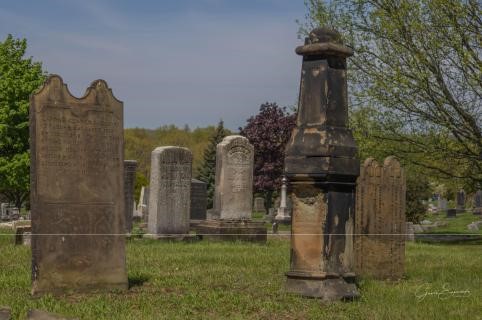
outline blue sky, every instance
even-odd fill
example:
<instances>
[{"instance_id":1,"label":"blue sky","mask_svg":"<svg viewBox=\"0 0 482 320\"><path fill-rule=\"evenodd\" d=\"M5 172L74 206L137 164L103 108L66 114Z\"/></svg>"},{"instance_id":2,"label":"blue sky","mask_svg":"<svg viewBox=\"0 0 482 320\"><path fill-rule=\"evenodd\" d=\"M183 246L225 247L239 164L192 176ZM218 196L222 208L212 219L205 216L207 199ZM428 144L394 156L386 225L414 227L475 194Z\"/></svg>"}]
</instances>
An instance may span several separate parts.
<instances>
[{"instance_id":1,"label":"blue sky","mask_svg":"<svg viewBox=\"0 0 482 320\"><path fill-rule=\"evenodd\" d=\"M192 128L215 124L222 118L228 128L235 129L245 124L246 119L257 112L261 103L269 101L288 106L297 102L301 58L294 53L294 48L302 42L297 36L298 26L296 19L303 19L306 11L303 0L194 0L158 1L60 0L20 1L3 1L0 5L0 35L3 40L9 32L16 37L28 38L28 55L41 62L48 72L60 74L74 95L81 96L91 81L101 78L108 82L117 98L125 102L125 127L138 127L155 128L165 124L188 125Z\"/></svg>"}]
</instances>

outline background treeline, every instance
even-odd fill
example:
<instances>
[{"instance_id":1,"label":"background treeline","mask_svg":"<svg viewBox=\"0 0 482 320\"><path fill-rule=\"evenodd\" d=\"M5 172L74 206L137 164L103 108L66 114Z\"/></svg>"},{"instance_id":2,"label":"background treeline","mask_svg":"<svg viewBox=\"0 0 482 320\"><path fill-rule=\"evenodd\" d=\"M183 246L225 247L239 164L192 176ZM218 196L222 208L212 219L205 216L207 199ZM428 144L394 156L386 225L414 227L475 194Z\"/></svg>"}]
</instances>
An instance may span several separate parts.
<instances>
[{"instance_id":1,"label":"background treeline","mask_svg":"<svg viewBox=\"0 0 482 320\"><path fill-rule=\"evenodd\" d=\"M199 173L204 151L207 147L210 141L210 137L214 135L216 129L215 125L191 130L187 125L183 128L179 128L174 125L164 125L156 129L130 128L124 130L125 146L125 159L134 160L138 161L136 185L136 200L139 195L140 187L144 185L148 185L151 161L151 153L156 147L163 146L180 146L190 149L193 155L193 177L197 177ZM227 134L231 134L231 131L225 129Z\"/></svg>"}]
</instances>

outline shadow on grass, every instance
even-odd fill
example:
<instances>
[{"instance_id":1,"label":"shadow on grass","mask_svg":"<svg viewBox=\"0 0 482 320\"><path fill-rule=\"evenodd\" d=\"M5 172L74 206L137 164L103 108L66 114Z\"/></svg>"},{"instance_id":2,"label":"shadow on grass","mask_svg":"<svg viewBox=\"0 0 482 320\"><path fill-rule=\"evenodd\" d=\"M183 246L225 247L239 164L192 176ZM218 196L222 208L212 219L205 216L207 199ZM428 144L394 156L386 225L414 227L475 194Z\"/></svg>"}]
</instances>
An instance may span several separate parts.
<instances>
[{"instance_id":1,"label":"shadow on grass","mask_svg":"<svg viewBox=\"0 0 482 320\"><path fill-rule=\"evenodd\" d=\"M141 286L150 279L150 277L146 275L140 274L141 275L130 276L128 277L128 281L129 289L133 287L140 286Z\"/></svg>"}]
</instances>

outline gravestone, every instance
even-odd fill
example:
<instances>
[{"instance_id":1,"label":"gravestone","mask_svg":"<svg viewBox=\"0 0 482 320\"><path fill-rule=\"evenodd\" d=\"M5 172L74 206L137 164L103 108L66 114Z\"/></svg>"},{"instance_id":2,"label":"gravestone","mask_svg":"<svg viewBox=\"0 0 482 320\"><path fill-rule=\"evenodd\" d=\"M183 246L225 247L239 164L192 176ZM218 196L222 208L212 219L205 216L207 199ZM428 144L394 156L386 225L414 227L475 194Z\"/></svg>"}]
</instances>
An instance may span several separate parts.
<instances>
[{"instance_id":1,"label":"gravestone","mask_svg":"<svg viewBox=\"0 0 482 320\"><path fill-rule=\"evenodd\" d=\"M191 179L191 194L190 217L191 220L206 220L207 204L207 185L205 182L195 179Z\"/></svg>"},{"instance_id":2,"label":"gravestone","mask_svg":"<svg viewBox=\"0 0 482 320\"><path fill-rule=\"evenodd\" d=\"M324 28L317 28L310 32L303 46L296 48L296 53L303 56L297 117L297 123L285 150L285 173L293 202L290 271L286 273L287 279L286 287L288 291L305 296L320 298L327 301L355 298L359 295L355 283L353 241L356 178L359 174L360 163L356 157L357 149L352 133L348 128L347 72L347 57L353 55L352 49L344 45L338 32Z\"/></svg>"},{"instance_id":3,"label":"gravestone","mask_svg":"<svg viewBox=\"0 0 482 320\"><path fill-rule=\"evenodd\" d=\"M447 209L447 213L446 217L449 218L455 218L457 213L457 210L455 209Z\"/></svg>"},{"instance_id":4,"label":"gravestone","mask_svg":"<svg viewBox=\"0 0 482 320\"><path fill-rule=\"evenodd\" d=\"M403 276L404 268L406 228L405 205L406 185L404 171L399 162L393 157L387 157L382 165L379 165L375 159L371 158L367 159L361 167L360 174L357 183L356 195L355 238L355 262L357 275L383 280L387 279L396 280Z\"/></svg>"},{"instance_id":5,"label":"gravestone","mask_svg":"<svg viewBox=\"0 0 482 320\"><path fill-rule=\"evenodd\" d=\"M136 176L137 161L133 160L124 160L124 191L125 207L124 205L125 210L126 228L127 233L130 233L132 231L133 219L134 197L134 192Z\"/></svg>"},{"instance_id":6,"label":"gravestone","mask_svg":"<svg viewBox=\"0 0 482 320\"><path fill-rule=\"evenodd\" d=\"M291 221L291 216L287 201L287 181L286 177L283 177L282 179L281 194L279 208L278 206L276 217L275 215L275 220L279 223L289 224Z\"/></svg>"},{"instance_id":7,"label":"gravestone","mask_svg":"<svg viewBox=\"0 0 482 320\"><path fill-rule=\"evenodd\" d=\"M255 222L251 220L252 212L252 201L254 148L249 142L247 138L237 135L225 137L217 146L216 155L216 169L215 186L214 209L211 216L211 220L207 220L197 226L197 233L202 235L204 238L214 240L240 240L266 242L267 229L262 222Z\"/></svg>"},{"instance_id":8,"label":"gravestone","mask_svg":"<svg viewBox=\"0 0 482 320\"><path fill-rule=\"evenodd\" d=\"M447 199L440 197L438 200L438 204L437 208L438 212L446 212L448 206L448 202Z\"/></svg>"},{"instance_id":9,"label":"gravestone","mask_svg":"<svg viewBox=\"0 0 482 320\"><path fill-rule=\"evenodd\" d=\"M215 214L221 219L230 219L234 220L243 219L251 219L252 213L252 197L253 175L254 147L249 143L247 138L237 135L225 137L217 146L216 159L215 193L214 204Z\"/></svg>"},{"instance_id":10,"label":"gravestone","mask_svg":"<svg viewBox=\"0 0 482 320\"><path fill-rule=\"evenodd\" d=\"M80 292L117 289L127 289L128 285L126 273L124 196L123 191L123 103L115 98L104 80L96 80L91 84L82 98L73 97L59 76L53 74L46 81L42 88L31 96L30 104L31 204L32 234L32 294L37 295L45 293L60 294L66 291Z\"/></svg>"},{"instance_id":11,"label":"gravestone","mask_svg":"<svg viewBox=\"0 0 482 320\"><path fill-rule=\"evenodd\" d=\"M149 208L148 231L153 237L162 238L166 236L173 237L183 237L189 233L191 183L192 167L192 154L190 150L182 147L167 146L155 148L151 155L151 167L149 191Z\"/></svg>"},{"instance_id":12,"label":"gravestone","mask_svg":"<svg viewBox=\"0 0 482 320\"><path fill-rule=\"evenodd\" d=\"M414 224L411 222L406 222L406 241L415 241L415 233Z\"/></svg>"},{"instance_id":13,"label":"gravestone","mask_svg":"<svg viewBox=\"0 0 482 320\"><path fill-rule=\"evenodd\" d=\"M263 197L255 197L254 201L253 210L255 212L260 212L264 213L266 212L265 205L265 201Z\"/></svg>"},{"instance_id":14,"label":"gravestone","mask_svg":"<svg viewBox=\"0 0 482 320\"><path fill-rule=\"evenodd\" d=\"M461 213L465 211L465 191L462 189L458 191L456 197L456 207L457 213Z\"/></svg>"},{"instance_id":15,"label":"gravestone","mask_svg":"<svg viewBox=\"0 0 482 320\"><path fill-rule=\"evenodd\" d=\"M31 243L31 226L18 226L14 228L15 232L15 245L30 245Z\"/></svg>"},{"instance_id":16,"label":"gravestone","mask_svg":"<svg viewBox=\"0 0 482 320\"><path fill-rule=\"evenodd\" d=\"M474 203L473 214L476 215L482 215L482 190L478 190L475 195L474 198Z\"/></svg>"}]
</instances>

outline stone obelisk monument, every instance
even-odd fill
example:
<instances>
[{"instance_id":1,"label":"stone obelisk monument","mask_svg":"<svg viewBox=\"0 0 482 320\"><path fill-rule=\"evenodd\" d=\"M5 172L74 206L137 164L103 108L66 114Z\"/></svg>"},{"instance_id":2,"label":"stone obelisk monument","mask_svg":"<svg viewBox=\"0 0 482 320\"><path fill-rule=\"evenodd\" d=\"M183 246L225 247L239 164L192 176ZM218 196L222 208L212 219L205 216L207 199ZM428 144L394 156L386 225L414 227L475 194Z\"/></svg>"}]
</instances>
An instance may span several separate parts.
<instances>
[{"instance_id":1,"label":"stone obelisk monument","mask_svg":"<svg viewBox=\"0 0 482 320\"><path fill-rule=\"evenodd\" d=\"M353 240L356 178L359 174L360 163L356 156L357 148L351 132L347 127L348 120L347 99L346 58L353 54L352 49L343 45L339 32L323 28L318 28L313 30L305 40L305 44L296 48L296 53L303 56L297 124L286 149L285 170L293 202L291 250L291 263L290 270L287 274L287 290L301 295L320 298L327 301L356 298L358 294L355 283Z\"/></svg>"}]
</instances>

